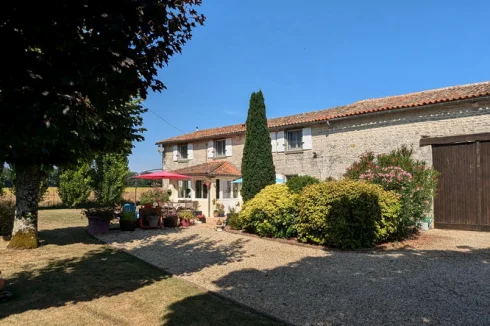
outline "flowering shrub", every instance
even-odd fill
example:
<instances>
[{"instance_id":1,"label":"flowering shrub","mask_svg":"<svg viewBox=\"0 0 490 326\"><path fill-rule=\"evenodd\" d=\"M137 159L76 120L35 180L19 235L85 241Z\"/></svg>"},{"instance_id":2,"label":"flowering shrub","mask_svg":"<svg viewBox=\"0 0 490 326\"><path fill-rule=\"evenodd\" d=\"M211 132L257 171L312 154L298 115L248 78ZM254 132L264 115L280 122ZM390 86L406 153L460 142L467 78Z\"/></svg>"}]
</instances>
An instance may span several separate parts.
<instances>
[{"instance_id":1,"label":"flowering shrub","mask_svg":"<svg viewBox=\"0 0 490 326\"><path fill-rule=\"evenodd\" d=\"M245 203L238 217L238 223L235 227L243 228L249 232L255 233L261 236L283 238L288 238L296 235L295 223L298 213L298 209L297 204L299 195L292 193L285 184L274 184L266 187L262 190L254 197Z\"/></svg>"},{"instance_id":2,"label":"flowering shrub","mask_svg":"<svg viewBox=\"0 0 490 326\"><path fill-rule=\"evenodd\" d=\"M427 167L426 162L412 159L412 150L402 146L400 149L395 150L388 154L381 154L375 157L372 153L363 154L358 161L348 168L345 177L352 179L366 180L380 185L386 190L391 190L396 192L401 195L400 201L402 206L400 217L396 232L393 238L400 239L407 237L419 221L425 217L431 210L433 198L436 190L438 173L433 168Z\"/></svg>"},{"instance_id":3,"label":"flowering shrub","mask_svg":"<svg viewBox=\"0 0 490 326\"><path fill-rule=\"evenodd\" d=\"M309 242L343 248L353 248L370 247L379 242L387 239L395 232L400 209L399 196L393 192L383 190L381 186L361 181L347 180L324 182L306 187L303 191L299 200L299 215L296 226L299 241Z\"/></svg>"},{"instance_id":4,"label":"flowering shrub","mask_svg":"<svg viewBox=\"0 0 490 326\"><path fill-rule=\"evenodd\" d=\"M378 184L382 185L385 190L400 190L404 187L413 179L411 173L407 172L401 168L397 166L390 166L388 167L378 167L368 170L364 173L359 175L359 180L366 180Z\"/></svg>"}]
</instances>

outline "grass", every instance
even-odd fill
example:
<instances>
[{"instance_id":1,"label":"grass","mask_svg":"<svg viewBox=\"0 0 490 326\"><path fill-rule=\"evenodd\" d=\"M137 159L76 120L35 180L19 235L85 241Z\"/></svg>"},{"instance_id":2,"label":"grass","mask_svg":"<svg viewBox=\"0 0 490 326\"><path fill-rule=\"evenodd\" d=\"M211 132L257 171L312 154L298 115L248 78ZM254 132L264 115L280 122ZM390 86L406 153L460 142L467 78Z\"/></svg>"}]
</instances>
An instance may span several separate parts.
<instances>
[{"instance_id":1,"label":"grass","mask_svg":"<svg viewBox=\"0 0 490 326\"><path fill-rule=\"evenodd\" d=\"M42 201L39 203L40 207L53 206L61 205L62 203L61 199L59 196L57 187L49 187ZM135 191L136 193L136 200L140 200L141 195L150 189L147 187L126 187L122 196L126 200L133 201L134 203L135 197ZM4 188L4 193L6 194L2 197L7 200L15 200L15 195L11 192L9 188ZM88 198L93 200L94 198L93 194Z\"/></svg>"},{"instance_id":2,"label":"grass","mask_svg":"<svg viewBox=\"0 0 490 326\"><path fill-rule=\"evenodd\" d=\"M49 210L40 212L39 228L42 245L37 249L25 251L16 251L4 249L5 243L0 243L0 271L8 283L8 289L15 294L13 298L0 304L0 325L275 325L273 321L210 294L204 290L188 282L174 277L127 254L115 250L99 242L86 232L86 221L78 210Z\"/></svg>"}]
</instances>

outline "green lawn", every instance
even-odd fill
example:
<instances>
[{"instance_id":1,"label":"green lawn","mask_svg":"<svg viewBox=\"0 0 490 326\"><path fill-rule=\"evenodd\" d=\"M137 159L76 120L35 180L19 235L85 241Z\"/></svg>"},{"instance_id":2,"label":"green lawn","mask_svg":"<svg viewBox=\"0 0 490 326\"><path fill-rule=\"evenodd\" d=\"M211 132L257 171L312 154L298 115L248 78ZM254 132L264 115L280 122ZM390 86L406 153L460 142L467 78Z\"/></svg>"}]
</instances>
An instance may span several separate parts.
<instances>
[{"instance_id":1,"label":"green lawn","mask_svg":"<svg viewBox=\"0 0 490 326\"><path fill-rule=\"evenodd\" d=\"M89 236L86 230L86 221L77 210L46 210L40 212L40 236L42 244L38 249L27 251L14 251L0 248L0 269L3 277L7 279L9 290L14 293L14 299L0 303L0 325L275 325L273 321L207 293L206 291L188 282L171 276L129 255L112 249Z\"/></svg>"}]
</instances>

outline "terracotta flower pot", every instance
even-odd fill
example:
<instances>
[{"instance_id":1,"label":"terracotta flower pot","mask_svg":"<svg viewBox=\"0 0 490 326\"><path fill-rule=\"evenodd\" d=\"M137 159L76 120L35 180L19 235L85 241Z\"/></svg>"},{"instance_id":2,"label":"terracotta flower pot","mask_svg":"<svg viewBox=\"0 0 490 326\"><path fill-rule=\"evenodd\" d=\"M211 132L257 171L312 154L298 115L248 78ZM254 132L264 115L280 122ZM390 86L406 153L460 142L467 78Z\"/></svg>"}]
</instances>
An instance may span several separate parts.
<instances>
[{"instance_id":1,"label":"terracotta flower pot","mask_svg":"<svg viewBox=\"0 0 490 326\"><path fill-rule=\"evenodd\" d=\"M108 232L109 231L110 221L107 219L96 216L89 216L88 219L88 229L89 233L94 234L103 234Z\"/></svg>"},{"instance_id":2,"label":"terracotta flower pot","mask_svg":"<svg viewBox=\"0 0 490 326\"><path fill-rule=\"evenodd\" d=\"M180 223L181 226L186 227L190 226L190 221L188 220L181 220Z\"/></svg>"}]
</instances>

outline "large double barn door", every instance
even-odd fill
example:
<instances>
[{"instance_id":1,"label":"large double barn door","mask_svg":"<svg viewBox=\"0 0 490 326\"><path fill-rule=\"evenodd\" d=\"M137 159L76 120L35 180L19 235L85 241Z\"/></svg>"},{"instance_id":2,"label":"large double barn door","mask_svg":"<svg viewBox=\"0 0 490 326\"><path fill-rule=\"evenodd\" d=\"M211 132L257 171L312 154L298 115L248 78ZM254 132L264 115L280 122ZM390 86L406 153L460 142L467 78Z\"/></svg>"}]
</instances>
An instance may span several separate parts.
<instances>
[{"instance_id":1,"label":"large double barn door","mask_svg":"<svg viewBox=\"0 0 490 326\"><path fill-rule=\"evenodd\" d=\"M458 141L457 137L442 138L432 143L433 165L440 174L437 193L434 204L434 219L436 228L443 228L490 231L490 141L480 135L472 141L457 143L444 143L451 141Z\"/></svg>"}]
</instances>

